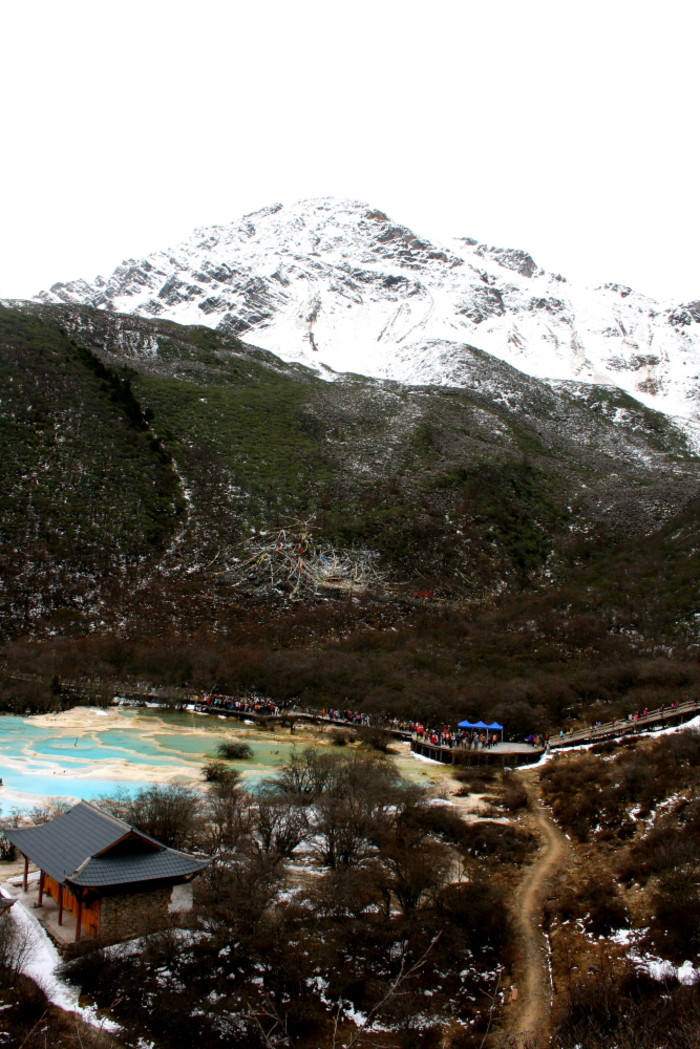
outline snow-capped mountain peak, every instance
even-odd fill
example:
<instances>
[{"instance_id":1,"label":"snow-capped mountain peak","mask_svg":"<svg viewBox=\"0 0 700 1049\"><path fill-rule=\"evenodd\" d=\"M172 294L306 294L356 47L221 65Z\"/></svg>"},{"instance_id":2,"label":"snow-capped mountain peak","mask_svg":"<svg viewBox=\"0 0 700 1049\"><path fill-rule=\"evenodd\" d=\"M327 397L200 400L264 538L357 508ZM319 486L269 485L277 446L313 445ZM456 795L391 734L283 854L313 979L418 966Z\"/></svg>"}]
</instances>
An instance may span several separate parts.
<instances>
[{"instance_id":1,"label":"snow-capped mountain peak","mask_svg":"<svg viewBox=\"0 0 700 1049\"><path fill-rule=\"evenodd\" d=\"M700 418L700 302L683 305L659 303L620 285L609 284L593 289L574 285L558 274L546 273L525 251L488 246L463 235L445 244L433 244L363 202L322 198L289 205L274 204L230 224L198 229L179 246L120 264L109 278L58 284L37 297L45 302L70 302L219 328L236 334L288 361L299 361L322 372L352 372L417 384L470 385L470 366L465 344L481 349L540 379L613 384L661 411L696 423Z\"/></svg>"}]
</instances>

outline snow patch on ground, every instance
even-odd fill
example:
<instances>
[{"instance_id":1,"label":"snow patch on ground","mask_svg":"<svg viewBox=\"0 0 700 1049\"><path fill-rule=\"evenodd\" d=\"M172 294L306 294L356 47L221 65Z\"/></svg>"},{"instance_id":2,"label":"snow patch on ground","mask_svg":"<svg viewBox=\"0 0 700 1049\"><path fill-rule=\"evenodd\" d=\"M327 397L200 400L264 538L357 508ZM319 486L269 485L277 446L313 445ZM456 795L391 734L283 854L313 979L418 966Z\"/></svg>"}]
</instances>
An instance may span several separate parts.
<instances>
[{"instance_id":1,"label":"snow patch on ground","mask_svg":"<svg viewBox=\"0 0 700 1049\"><path fill-rule=\"evenodd\" d=\"M674 980L686 986L692 986L700 982L700 968L690 960L684 961L682 965L678 966L669 961L650 954L641 954L636 949L636 945L646 931L645 929L619 929L609 937L611 942L627 948L629 958L638 969L646 973L654 979L660 982Z\"/></svg>"},{"instance_id":2,"label":"snow patch on ground","mask_svg":"<svg viewBox=\"0 0 700 1049\"><path fill-rule=\"evenodd\" d=\"M26 938L28 945L27 957L22 968L23 974L34 980L45 993L50 1002L64 1010L77 1013L82 1019L93 1026L111 1031L118 1031L120 1026L105 1018L99 1018L95 1008L80 1006L78 989L58 975L62 960L57 949L35 916L33 916L18 899L10 911L9 918L15 922L19 935ZM0 893L6 898L12 898L9 893L0 887Z\"/></svg>"},{"instance_id":3,"label":"snow patch on ground","mask_svg":"<svg viewBox=\"0 0 700 1049\"><path fill-rule=\"evenodd\" d=\"M675 980L686 986L693 986L700 981L700 969L696 968L691 961L687 960L680 966L676 966L667 960L661 959L651 956L638 956L631 953L630 957L638 968L646 973L659 982L664 982L670 980Z\"/></svg>"}]
</instances>

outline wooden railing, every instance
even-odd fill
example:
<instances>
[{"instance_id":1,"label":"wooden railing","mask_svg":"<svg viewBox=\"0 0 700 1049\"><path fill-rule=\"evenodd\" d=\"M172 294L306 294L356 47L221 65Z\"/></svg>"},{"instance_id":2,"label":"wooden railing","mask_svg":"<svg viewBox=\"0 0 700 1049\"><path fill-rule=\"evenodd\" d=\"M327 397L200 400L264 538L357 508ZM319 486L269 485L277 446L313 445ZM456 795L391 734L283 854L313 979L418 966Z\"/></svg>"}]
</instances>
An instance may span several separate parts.
<instances>
[{"instance_id":1,"label":"wooden railing","mask_svg":"<svg viewBox=\"0 0 700 1049\"><path fill-rule=\"evenodd\" d=\"M556 749L583 743L602 742L606 740L619 738L655 728L661 728L678 724L691 719L696 714L700 713L700 699L685 699L672 706L666 706L638 714L633 717L623 718L576 730L562 731L550 738L550 749Z\"/></svg>"},{"instance_id":2,"label":"wooden railing","mask_svg":"<svg viewBox=\"0 0 700 1049\"><path fill-rule=\"evenodd\" d=\"M508 744L500 744L497 748L481 747L477 748L453 747L431 743L413 733L410 742L412 752L443 764L458 765L471 765L498 764L511 767L534 763L540 758L544 751L542 747L533 747L525 749L508 748Z\"/></svg>"}]
</instances>

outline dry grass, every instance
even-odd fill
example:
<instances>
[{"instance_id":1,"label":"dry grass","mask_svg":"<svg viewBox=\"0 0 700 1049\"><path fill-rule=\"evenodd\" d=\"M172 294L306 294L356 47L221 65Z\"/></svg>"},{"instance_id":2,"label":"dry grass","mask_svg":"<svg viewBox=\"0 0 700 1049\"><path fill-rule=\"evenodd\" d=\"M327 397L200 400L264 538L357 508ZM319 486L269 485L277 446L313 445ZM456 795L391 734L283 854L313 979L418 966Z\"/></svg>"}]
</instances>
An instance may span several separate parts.
<instances>
[{"instance_id":1,"label":"dry grass","mask_svg":"<svg viewBox=\"0 0 700 1049\"><path fill-rule=\"evenodd\" d=\"M2 1018L2 1049L121 1049L124 1043L104 1029L87 1024L77 1014L64 1011L48 1001L43 991L30 979L24 976L19 978L15 987L0 991L0 1006Z\"/></svg>"}]
</instances>

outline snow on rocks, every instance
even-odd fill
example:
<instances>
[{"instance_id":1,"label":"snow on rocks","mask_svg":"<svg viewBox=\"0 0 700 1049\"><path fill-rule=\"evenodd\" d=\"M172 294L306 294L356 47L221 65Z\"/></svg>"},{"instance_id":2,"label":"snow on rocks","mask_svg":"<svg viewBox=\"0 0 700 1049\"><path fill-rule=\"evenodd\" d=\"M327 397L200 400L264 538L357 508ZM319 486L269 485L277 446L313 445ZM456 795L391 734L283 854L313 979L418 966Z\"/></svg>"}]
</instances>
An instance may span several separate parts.
<instances>
[{"instance_id":1,"label":"snow on rocks","mask_svg":"<svg viewBox=\"0 0 700 1049\"><path fill-rule=\"evenodd\" d=\"M535 378L579 384L609 384L672 416L697 435L700 418L700 307L661 303L614 283L588 289L540 269L526 252L494 248L465 237L437 246L359 201L323 198L267 207L230 224L199 229L177 247L123 263L106 279L57 284L37 297L46 303L79 303L109 310L220 328L272 352L284 360L306 364L327 379L345 371L414 384L470 385L473 370L470 349L475 346ZM148 346L149 355L158 354L158 346Z\"/></svg>"},{"instance_id":2,"label":"snow on rocks","mask_svg":"<svg viewBox=\"0 0 700 1049\"><path fill-rule=\"evenodd\" d=\"M636 947L647 931L646 929L620 929L613 933L609 938L611 942L627 948L627 956L637 969L646 973L654 979L660 982L674 980L683 985L692 986L700 982L700 968L688 959L678 966L667 960L648 953L640 953Z\"/></svg>"}]
</instances>

